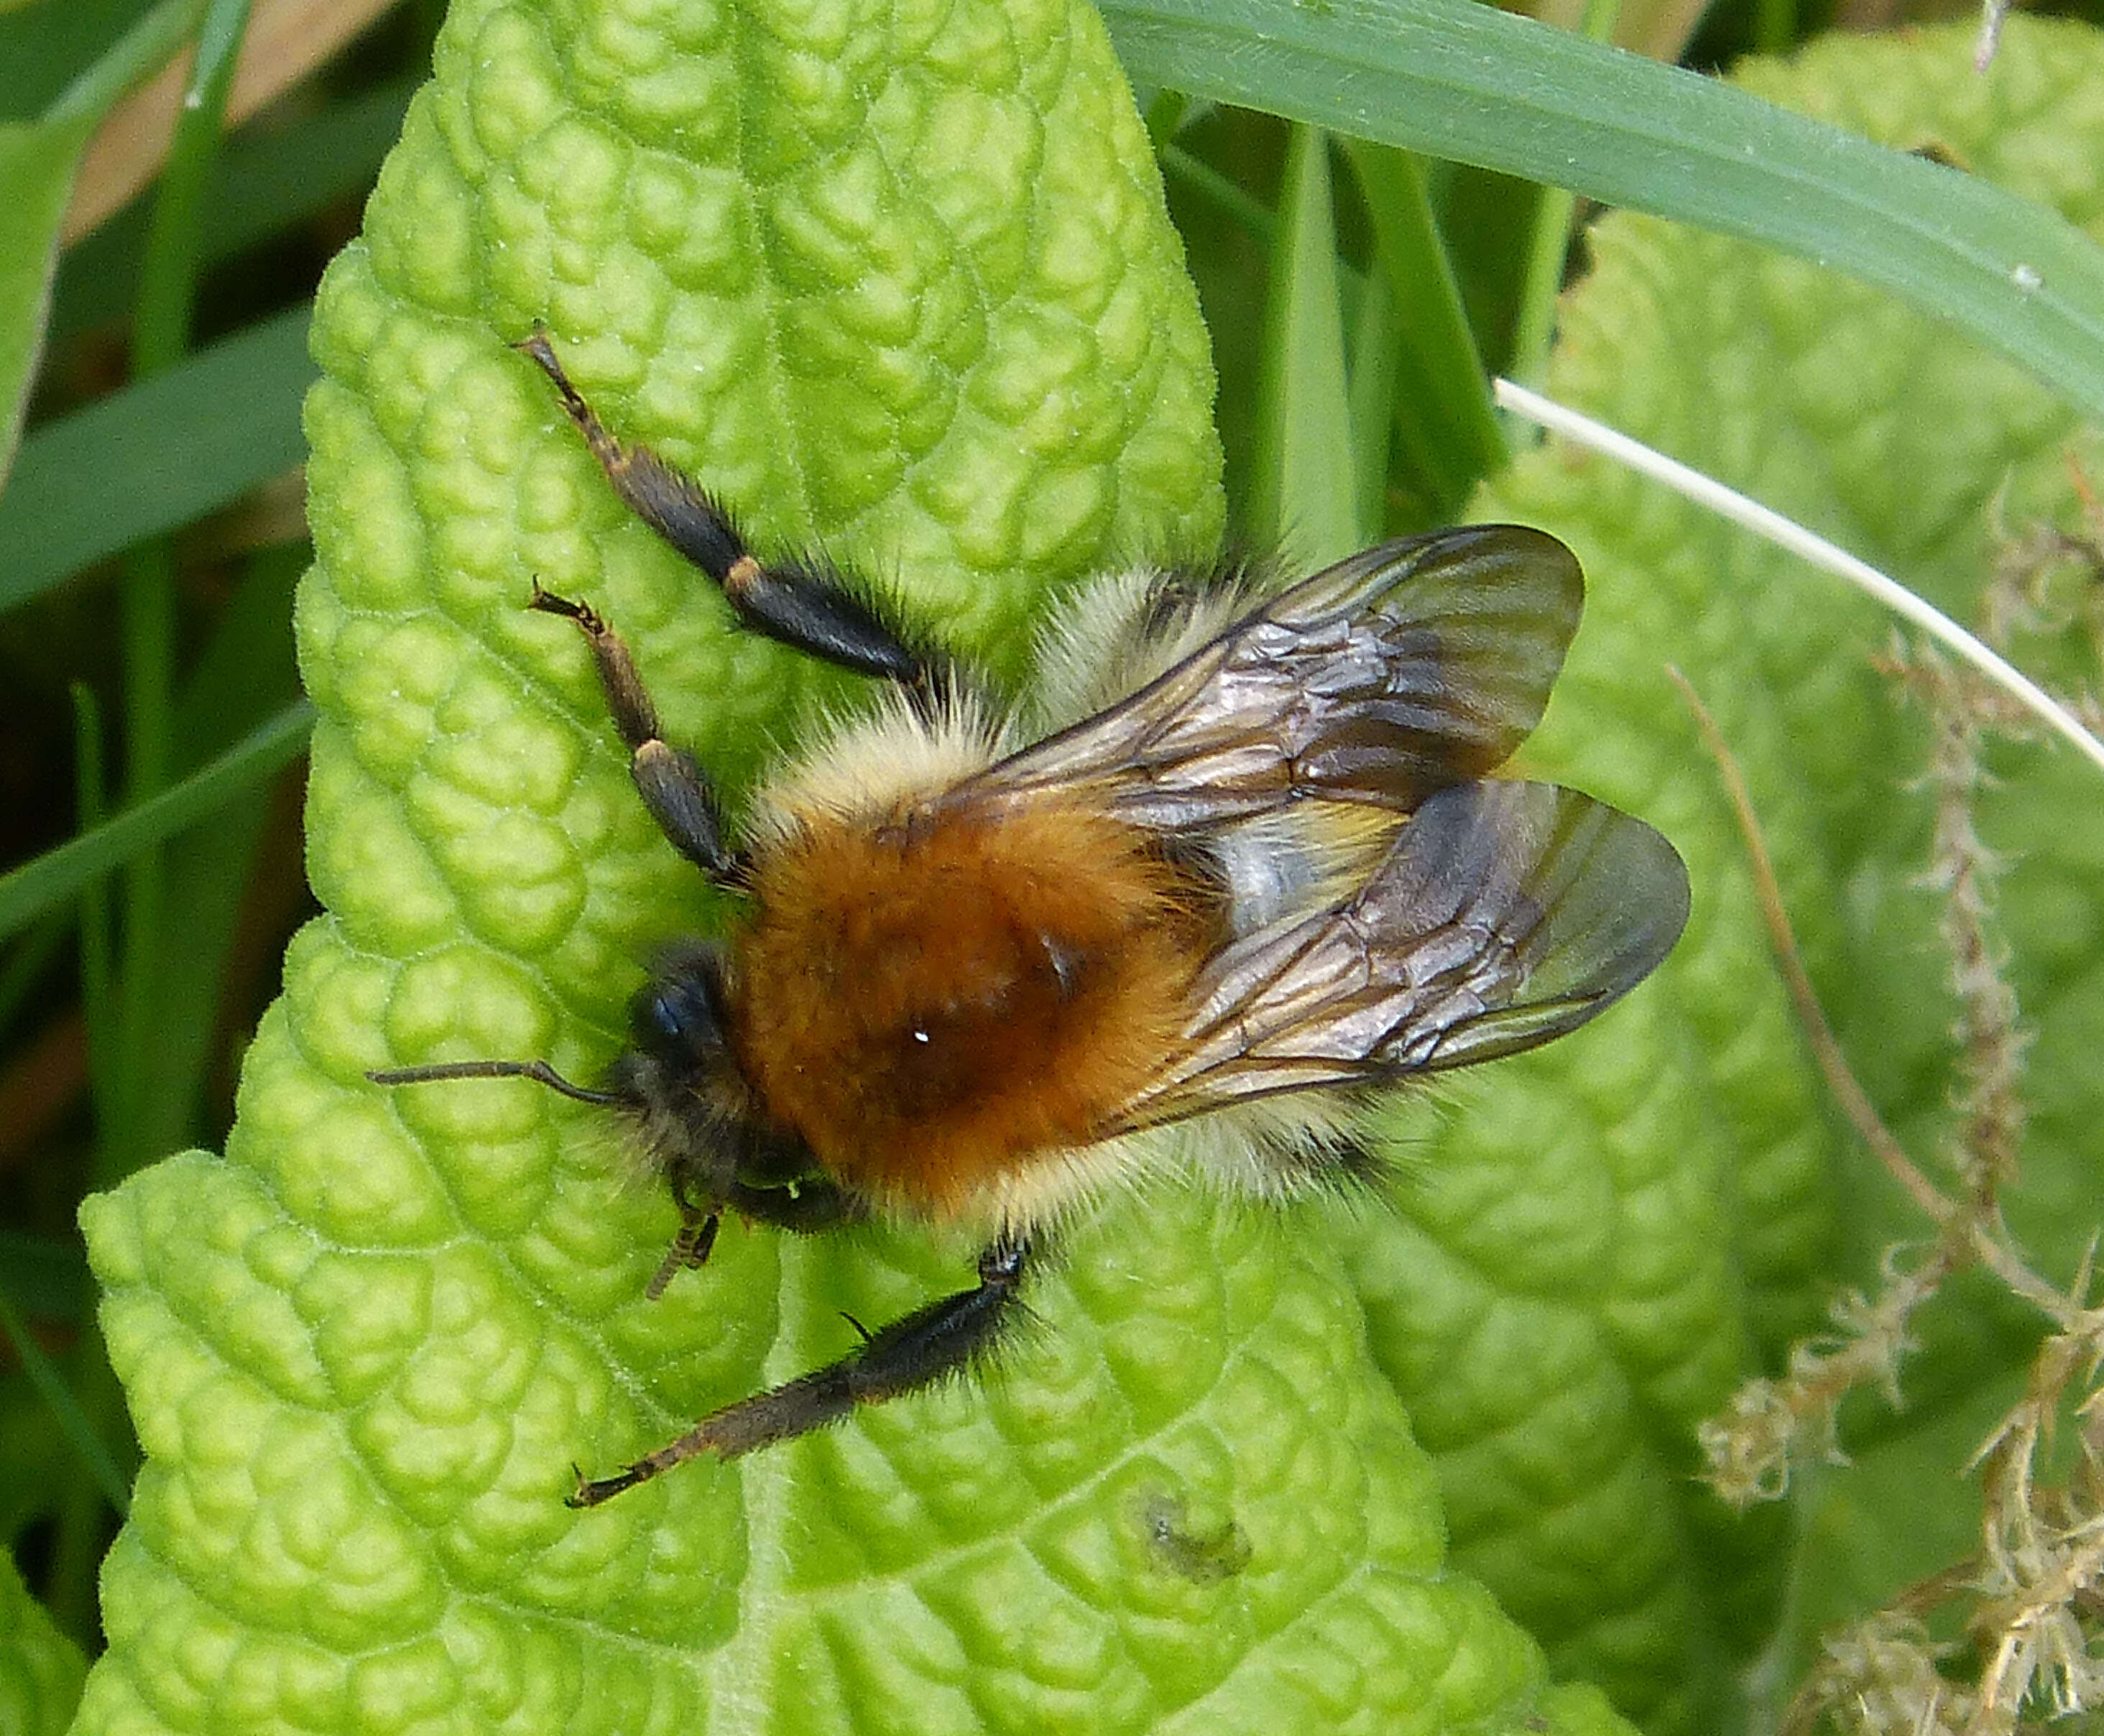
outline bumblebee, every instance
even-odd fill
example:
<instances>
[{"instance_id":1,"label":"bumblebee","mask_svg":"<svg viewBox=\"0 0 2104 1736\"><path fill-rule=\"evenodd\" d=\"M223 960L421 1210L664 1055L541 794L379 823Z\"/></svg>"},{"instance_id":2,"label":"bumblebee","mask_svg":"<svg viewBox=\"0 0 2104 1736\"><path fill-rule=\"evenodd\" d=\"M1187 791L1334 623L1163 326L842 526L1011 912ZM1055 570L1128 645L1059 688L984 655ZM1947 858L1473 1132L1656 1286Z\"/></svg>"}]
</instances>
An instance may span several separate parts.
<instances>
[{"instance_id":1,"label":"bumblebee","mask_svg":"<svg viewBox=\"0 0 2104 1736\"><path fill-rule=\"evenodd\" d=\"M882 702L773 773L733 835L702 767L667 741L627 647L589 606L535 589L532 607L572 621L587 640L640 795L671 844L745 909L729 937L686 941L658 961L634 1004L630 1044L596 1087L574 1085L540 1061L454 1062L373 1074L381 1084L523 1076L617 1113L671 1190L684 1226L651 1291L707 1257L724 1213L810 1234L874 1216L966 1226L984 1241L974 1284L871 1333L840 1361L714 1412L677 1440L571 1496L589 1507L705 1452L729 1459L800 1436L980 1363L1016 1317L1027 1274L1063 1218L1139 1175L1176 1168L1274 1200L1365 1173L1368 1105L1413 1078L1528 1049L1582 1025L1642 980L1674 944L1689 908L1685 868L1649 826L1569 789L1491 777L1537 723L1580 617L1584 583L1575 557L1540 531L1483 525L1383 544L1290 585L1252 572L1122 571L1079 590L1042 638L1027 697L1005 702L843 571L809 556L763 563L720 501L653 454L606 430L539 332L524 342L621 499L723 590L743 626L888 685Z\"/></svg>"}]
</instances>

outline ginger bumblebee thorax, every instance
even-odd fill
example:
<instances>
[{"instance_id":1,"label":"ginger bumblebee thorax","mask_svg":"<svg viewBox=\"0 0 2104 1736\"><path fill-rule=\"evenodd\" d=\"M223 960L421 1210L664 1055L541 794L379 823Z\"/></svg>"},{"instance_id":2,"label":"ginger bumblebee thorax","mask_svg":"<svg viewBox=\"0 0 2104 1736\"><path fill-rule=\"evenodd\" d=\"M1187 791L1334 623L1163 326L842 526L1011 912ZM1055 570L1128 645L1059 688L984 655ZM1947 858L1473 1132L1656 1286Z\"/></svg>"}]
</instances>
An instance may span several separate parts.
<instances>
[{"instance_id":1,"label":"ginger bumblebee thorax","mask_svg":"<svg viewBox=\"0 0 2104 1736\"><path fill-rule=\"evenodd\" d=\"M742 1065L770 1114L799 1135L834 1179L871 1198L937 1219L1005 1211L1028 1191L1032 1163L1090 1143L1110 1115L1159 1068L1177 1037L1190 981L1218 937L1218 897L1197 877L1165 860L1141 830L1083 807L1037 801L1005 808L922 807L898 815L812 823L772 845L754 864L755 917L738 950L735 1040Z\"/></svg>"}]
</instances>

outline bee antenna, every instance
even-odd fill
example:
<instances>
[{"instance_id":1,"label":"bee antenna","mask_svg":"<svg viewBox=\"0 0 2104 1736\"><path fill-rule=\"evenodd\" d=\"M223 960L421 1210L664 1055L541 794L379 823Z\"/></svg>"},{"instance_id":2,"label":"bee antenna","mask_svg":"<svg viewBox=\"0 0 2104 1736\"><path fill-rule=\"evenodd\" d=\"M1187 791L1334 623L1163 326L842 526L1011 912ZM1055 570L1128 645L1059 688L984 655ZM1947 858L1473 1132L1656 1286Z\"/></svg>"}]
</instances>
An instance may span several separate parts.
<instances>
[{"instance_id":1,"label":"bee antenna","mask_svg":"<svg viewBox=\"0 0 2104 1736\"><path fill-rule=\"evenodd\" d=\"M368 1071L366 1077L375 1084L394 1087L432 1082L484 1079L523 1078L539 1083L573 1100L597 1106L627 1107L631 1100L621 1093L581 1087L559 1075L546 1061L478 1060Z\"/></svg>"}]
</instances>

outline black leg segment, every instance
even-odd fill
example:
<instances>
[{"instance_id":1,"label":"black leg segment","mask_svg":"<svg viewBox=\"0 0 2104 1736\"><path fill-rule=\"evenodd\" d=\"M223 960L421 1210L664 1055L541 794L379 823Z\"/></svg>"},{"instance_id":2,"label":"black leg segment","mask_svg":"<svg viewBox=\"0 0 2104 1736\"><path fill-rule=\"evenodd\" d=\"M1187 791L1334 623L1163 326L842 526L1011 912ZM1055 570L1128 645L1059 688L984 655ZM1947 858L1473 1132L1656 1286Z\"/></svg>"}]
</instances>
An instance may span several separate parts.
<instances>
[{"instance_id":1,"label":"black leg segment","mask_svg":"<svg viewBox=\"0 0 2104 1736\"><path fill-rule=\"evenodd\" d=\"M689 1213L683 1210L683 1225L645 1289L646 1299L653 1302L660 1299L674 1278L682 1271L700 1269L707 1264L720 1229L720 1213Z\"/></svg>"},{"instance_id":2,"label":"black leg segment","mask_svg":"<svg viewBox=\"0 0 2104 1736\"><path fill-rule=\"evenodd\" d=\"M749 1220L804 1235L822 1234L866 1219L869 1209L862 1200L821 1176L800 1179L793 1189L787 1186L756 1186L734 1182L725 1192L725 1207Z\"/></svg>"},{"instance_id":3,"label":"black leg segment","mask_svg":"<svg viewBox=\"0 0 2104 1736\"><path fill-rule=\"evenodd\" d=\"M805 1235L823 1233L863 1219L868 1214L863 1202L822 1177L801 1181L796 1186L753 1186L735 1180L715 1190L708 1204L693 1200L675 1180L672 1191L682 1216L682 1226L646 1289L647 1300L657 1301L680 1271L704 1266L716 1240L723 1212L727 1209L751 1221Z\"/></svg>"},{"instance_id":4,"label":"black leg segment","mask_svg":"<svg viewBox=\"0 0 2104 1736\"><path fill-rule=\"evenodd\" d=\"M567 376L544 330L537 330L515 346L537 363L557 388L566 411L620 497L671 546L718 584L745 626L811 656L860 673L893 680L920 693L931 693L943 670L939 658L912 644L907 635L830 563L811 556L764 564L753 554L729 511L715 497L641 444L624 444L609 432Z\"/></svg>"},{"instance_id":5,"label":"black leg segment","mask_svg":"<svg viewBox=\"0 0 2104 1736\"><path fill-rule=\"evenodd\" d=\"M683 1436L606 1479L580 1481L568 1504L589 1508L705 1453L730 1459L813 1431L842 1419L858 1405L880 1403L923 1389L965 1370L989 1352L1013 1316L1029 1258L1028 1242L1004 1240L980 1255L978 1287L937 1302L867 1337L863 1343L839 1362L711 1413Z\"/></svg>"},{"instance_id":6,"label":"black leg segment","mask_svg":"<svg viewBox=\"0 0 2104 1736\"><path fill-rule=\"evenodd\" d=\"M590 643L616 727L631 754L631 778L649 812L671 844L719 884L738 884L743 866L724 842L723 825L707 777L692 756L666 744L660 737L658 717L626 644L590 606L548 593L536 582L528 607L574 621Z\"/></svg>"}]
</instances>

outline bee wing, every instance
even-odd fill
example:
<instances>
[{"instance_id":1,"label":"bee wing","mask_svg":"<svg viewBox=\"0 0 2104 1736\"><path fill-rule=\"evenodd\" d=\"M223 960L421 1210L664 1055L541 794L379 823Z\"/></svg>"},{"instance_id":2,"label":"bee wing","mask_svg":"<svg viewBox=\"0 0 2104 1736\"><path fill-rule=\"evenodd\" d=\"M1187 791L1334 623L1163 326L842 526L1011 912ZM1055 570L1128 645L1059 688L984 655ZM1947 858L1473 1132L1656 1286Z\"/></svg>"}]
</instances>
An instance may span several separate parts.
<instances>
[{"instance_id":1,"label":"bee wing","mask_svg":"<svg viewBox=\"0 0 2104 1736\"><path fill-rule=\"evenodd\" d=\"M955 788L951 799L974 803L1059 790L1090 798L1137 826L1172 830L1209 826L1263 812L1294 797L1318 795L1408 811L1434 788L1482 776L1505 760L1538 721L1580 614L1584 581L1575 557L1552 536L1521 526L1473 526L1387 544L1353 557L1287 590L1128 699L1025 750Z\"/></svg>"},{"instance_id":2,"label":"bee wing","mask_svg":"<svg viewBox=\"0 0 2104 1736\"><path fill-rule=\"evenodd\" d=\"M1671 845L1651 827L1578 793L1541 783L1481 781L1450 786L1429 796L1404 826L1389 855L1356 897L1326 911L1260 930L1223 949L1199 976L1181 1049L1153 1086L1129 1105L1115 1132L1130 1131L1282 1092L1353 1084L1375 1084L1496 1058L1544 1043L1585 1022L1641 981L1668 952L1686 923L1689 894L1686 870Z\"/></svg>"}]
</instances>

